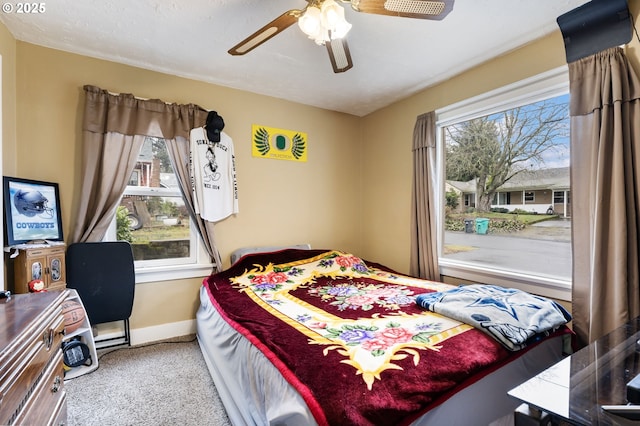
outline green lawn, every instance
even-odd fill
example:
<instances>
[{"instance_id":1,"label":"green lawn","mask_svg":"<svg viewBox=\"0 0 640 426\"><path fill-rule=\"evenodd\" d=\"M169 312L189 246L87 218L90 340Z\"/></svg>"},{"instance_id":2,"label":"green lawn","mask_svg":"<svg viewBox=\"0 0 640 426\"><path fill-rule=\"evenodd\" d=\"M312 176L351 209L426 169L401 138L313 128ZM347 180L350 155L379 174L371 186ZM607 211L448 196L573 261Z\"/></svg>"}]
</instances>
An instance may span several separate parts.
<instances>
[{"instance_id":1,"label":"green lawn","mask_svg":"<svg viewBox=\"0 0 640 426\"><path fill-rule=\"evenodd\" d=\"M161 222L154 226L137 230L131 231L131 233L134 242L139 243L153 241L178 240L190 240L190 232L188 220L184 220L182 225L168 226L161 224Z\"/></svg>"}]
</instances>

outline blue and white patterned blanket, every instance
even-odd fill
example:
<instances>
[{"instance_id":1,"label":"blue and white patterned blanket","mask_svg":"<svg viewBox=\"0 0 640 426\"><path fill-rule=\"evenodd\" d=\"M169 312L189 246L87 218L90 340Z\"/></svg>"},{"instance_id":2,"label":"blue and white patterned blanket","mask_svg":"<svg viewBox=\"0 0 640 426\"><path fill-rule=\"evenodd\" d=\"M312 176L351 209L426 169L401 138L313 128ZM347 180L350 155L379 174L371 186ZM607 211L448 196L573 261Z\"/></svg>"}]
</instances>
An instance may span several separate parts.
<instances>
[{"instance_id":1,"label":"blue and white patterned blanket","mask_svg":"<svg viewBox=\"0 0 640 426\"><path fill-rule=\"evenodd\" d=\"M447 291L421 294L416 297L416 301L421 307L471 325L489 334L511 351L520 350L539 337L546 335L571 320L571 315L560 305L554 301L527 293L520 290L491 285L473 284L461 286Z\"/></svg>"}]
</instances>

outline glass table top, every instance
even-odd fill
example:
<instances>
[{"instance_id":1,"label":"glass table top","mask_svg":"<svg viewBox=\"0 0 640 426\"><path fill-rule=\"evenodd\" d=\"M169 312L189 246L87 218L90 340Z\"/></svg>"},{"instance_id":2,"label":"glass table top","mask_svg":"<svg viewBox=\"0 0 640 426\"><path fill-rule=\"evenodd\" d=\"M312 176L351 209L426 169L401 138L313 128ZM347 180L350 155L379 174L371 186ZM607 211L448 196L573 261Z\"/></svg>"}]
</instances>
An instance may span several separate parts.
<instances>
[{"instance_id":1,"label":"glass table top","mask_svg":"<svg viewBox=\"0 0 640 426\"><path fill-rule=\"evenodd\" d=\"M626 384L640 373L640 317L628 323L573 354L528 381L509 391L510 395L537 408L577 425L611 425L640 424L637 420L633 423L624 418L605 411L601 405L628 405L626 397Z\"/></svg>"}]
</instances>

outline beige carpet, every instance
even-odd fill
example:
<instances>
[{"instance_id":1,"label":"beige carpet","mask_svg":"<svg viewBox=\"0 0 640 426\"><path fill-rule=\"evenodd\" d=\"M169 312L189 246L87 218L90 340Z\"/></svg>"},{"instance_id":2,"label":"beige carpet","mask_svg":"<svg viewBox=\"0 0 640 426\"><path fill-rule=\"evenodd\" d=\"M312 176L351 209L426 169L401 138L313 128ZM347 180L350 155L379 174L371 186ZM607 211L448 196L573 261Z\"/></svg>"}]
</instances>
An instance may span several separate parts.
<instances>
[{"instance_id":1,"label":"beige carpet","mask_svg":"<svg viewBox=\"0 0 640 426\"><path fill-rule=\"evenodd\" d=\"M195 425L226 426L230 424L196 341L190 335L189 340L159 343L141 346L106 349L99 353L99 368L93 372L65 382L68 405L68 426L126 426Z\"/></svg>"}]
</instances>

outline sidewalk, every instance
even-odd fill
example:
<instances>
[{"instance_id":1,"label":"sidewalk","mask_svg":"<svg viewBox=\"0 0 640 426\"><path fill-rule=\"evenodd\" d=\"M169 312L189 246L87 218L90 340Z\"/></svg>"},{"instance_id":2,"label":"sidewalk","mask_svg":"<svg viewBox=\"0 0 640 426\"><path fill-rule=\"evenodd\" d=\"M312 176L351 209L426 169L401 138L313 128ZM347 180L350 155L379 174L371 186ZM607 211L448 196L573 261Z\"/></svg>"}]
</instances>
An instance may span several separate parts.
<instances>
[{"instance_id":1,"label":"sidewalk","mask_svg":"<svg viewBox=\"0 0 640 426\"><path fill-rule=\"evenodd\" d=\"M535 223L520 231L514 233L494 234L508 237L527 238L545 240L563 241L570 242L571 240L571 221L567 219L558 219L554 220L549 220Z\"/></svg>"}]
</instances>

